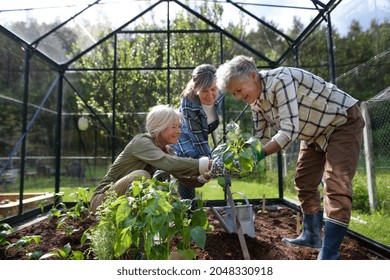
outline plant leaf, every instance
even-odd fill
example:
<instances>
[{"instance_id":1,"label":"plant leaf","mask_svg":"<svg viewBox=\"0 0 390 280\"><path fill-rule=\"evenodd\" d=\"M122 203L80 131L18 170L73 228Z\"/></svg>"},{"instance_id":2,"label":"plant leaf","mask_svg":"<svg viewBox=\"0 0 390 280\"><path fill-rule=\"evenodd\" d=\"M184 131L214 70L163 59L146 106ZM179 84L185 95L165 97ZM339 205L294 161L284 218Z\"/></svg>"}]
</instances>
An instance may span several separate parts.
<instances>
[{"instance_id":1,"label":"plant leaf","mask_svg":"<svg viewBox=\"0 0 390 280\"><path fill-rule=\"evenodd\" d=\"M56 253L50 252L45 254L38 259L43 260L44 260L53 256L60 257L58 254L59 253Z\"/></svg>"},{"instance_id":2,"label":"plant leaf","mask_svg":"<svg viewBox=\"0 0 390 280\"><path fill-rule=\"evenodd\" d=\"M66 252L60 249L57 250L58 256L62 259L67 259L67 255L68 256Z\"/></svg>"},{"instance_id":3,"label":"plant leaf","mask_svg":"<svg viewBox=\"0 0 390 280\"><path fill-rule=\"evenodd\" d=\"M132 244L132 240L130 228L123 228L117 235L114 243L114 247L115 257L119 257L124 254L131 245Z\"/></svg>"},{"instance_id":4,"label":"plant leaf","mask_svg":"<svg viewBox=\"0 0 390 280\"><path fill-rule=\"evenodd\" d=\"M164 260L168 259L169 255L170 247L168 243L164 242L165 243L155 244L155 245L151 247L151 250L150 255L148 259L151 260Z\"/></svg>"},{"instance_id":5,"label":"plant leaf","mask_svg":"<svg viewBox=\"0 0 390 280\"><path fill-rule=\"evenodd\" d=\"M71 247L70 243L68 243L63 247L65 248L63 248L65 253L67 254L65 255L69 255L72 250Z\"/></svg>"},{"instance_id":6,"label":"plant leaf","mask_svg":"<svg viewBox=\"0 0 390 280\"><path fill-rule=\"evenodd\" d=\"M163 226L165 222L166 224L167 218L166 220L167 216L163 215L160 215L156 216L152 216L150 217L151 227L152 231L157 233L157 231L158 233Z\"/></svg>"},{"instance_id":7,"label":"plant leaf","mask_svg":"<svg viewBox=\"0 0 390 280\"><path fill-rule=\"evenodd\" d=\"M206 234L202 227L198 226L191 229L190 232L191 237L202 250L204 250L206 242Z\"/></svg>"},{"instance_id":8,"label":"plant leaf","mask_svg":"<svg viewBox=\"0 0 390 280\"><path fill-rule=\"evenodd\" d=\"M175 259L188 260L192 260L196 259L196 251L193 249L178 249L176 253L180 256L179 257L171 258L169 259Z\"/></svg>"},{"instance_id":9,"label":"plant leaf","mask_svg":"<svg viewBox=\"0 0 390 280\"><path fill-rule=\"evenodd\" d=\"M235 156L235 151L234 151L230 149L231 150L226 151L223 155L222 160L225 166L225 167L230 168L233 164L233 163Z\"/></svg>"},{"instance_id":10,"label":"plant leaf","mask_svg":"<svg viewBox=\"0 0 390 280\"><path fill-rule=\"evenodd\" d=\"M191 225L192 226L199 226L203 228L203 229L207 229L208 224L208 220L207 217L204 212L203 208L200 208L192 212Z\"/></svg>"},{"instance_id":11,"label":"plant leaf","mask_svg":"<svg viewBox=\"0 0 390 280\"><path fill-rule=\"evenodd\" d=\"M80 251L74 251L72 254L72 260L84 260L84 256L82 252Z\"/></svg>"}]
</instances>

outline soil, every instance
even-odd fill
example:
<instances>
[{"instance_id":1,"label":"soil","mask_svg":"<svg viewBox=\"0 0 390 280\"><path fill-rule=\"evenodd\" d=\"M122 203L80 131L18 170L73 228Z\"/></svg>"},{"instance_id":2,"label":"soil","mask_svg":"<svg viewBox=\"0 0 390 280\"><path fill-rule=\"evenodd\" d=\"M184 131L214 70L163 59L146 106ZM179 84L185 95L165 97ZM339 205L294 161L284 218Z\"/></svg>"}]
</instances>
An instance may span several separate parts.
<instances>
[{"instance_id":1,"label":"soil","mask_svg":"<svg viewBox=\"0 0 390 280\"><path fill-rule=\"evenodd\" d=\"M318 254L318 250L299 247L293 247L285 245L281 240L284 237L297 237L299 229L299 222L297 226L297 213L292 209L282 206L278 206L266 211L261 211L255 208L255 232L256 234L254 238L245 235L245 239L251 260L315 260ZM21 237L35 235L41 235L41 240L37 246L33 241L30 245L29 252L40 251L44 254L48 252L53 252L57 249L63 249L69 242L73 251L79 250L84 252L88 249L88 245L80 246L80 240L83 232L97 221L90 216L85 218L83 222L77 221L72 221L73 226L79 230L70 235L65 235L65 228L57 229L57 222L54 218L50 220L43 220L24 227L17 230L6 238L9 242L14 243ZM234 233L230 234L226 232L212 212L210 210L209 215L209 221L214 227L214 231L207 233L205 251L195 247L197 251L199 260L242 260L244 259L238 236ZM365 246L363 242L347 234L342 243L340 251L342 260L379 260L383 258ZM14 246L5 253L5 246L0 246L0 259L17 260L27 259L25 248Z\"/></svg>"}]
</instances>

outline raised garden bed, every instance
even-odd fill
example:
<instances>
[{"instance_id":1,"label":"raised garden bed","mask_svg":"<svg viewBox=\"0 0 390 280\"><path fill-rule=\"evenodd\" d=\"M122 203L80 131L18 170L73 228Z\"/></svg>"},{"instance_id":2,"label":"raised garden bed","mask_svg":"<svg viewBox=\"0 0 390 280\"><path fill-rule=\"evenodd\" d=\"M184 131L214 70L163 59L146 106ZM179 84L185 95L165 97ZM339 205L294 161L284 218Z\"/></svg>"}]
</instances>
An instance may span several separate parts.
<instances>
[{"instance_id":1,"label":"raised garden bed","mask_svg":"<svg viewBox=\"0 0 390 280\"><path fill-rule=\"evenodd\" d=\"M7 193L5 194L0 194L0 219L5 219L5 218L17 215L19 210L19 193ZM34 209L39 208L42 204L44 205L49 204L54 202L54 194L44 193L25 193L23 196L23 211L25 212Z\"/></svg>"},{"instance_id":2,"label":"raised garden bed","mask_svg":"<svg viewBox=\"0 0 390 280\"><path fill-rule=\"evenodd\" d=\"M268 209L264 212L255 206L255 232L256 234L254 238L245 236L251 260L316 260L318 252L317 250L296 247L289 247L280 240L284 237L292 237L297 236L297 227L296 212L290 208L283 206L276 205ZM79 230L70 235L65 235L65 228L57 229L57 223L56 219L47 220L41 221L18 230L8 237L7 240L12 243L16 242L19 238L29 235L41 235L41 241L37 246L32 242L29 252L38 250L43 253L52 252L58 249L62 249L65 245L69 243L73 250L79 250L83 252L86 259L92 259L95 257L87 254L88 245L80 246L80 241L82 234L88 227L96 222L94 217L89 217L82 221L72 221L74 227ZM237 234L230 234L226 232L212 212L208 214L210 223L214 226L214 231L207 233L205 251L196 247L198 260L243 260L243 256ZM376 260L387 259L377 253L363 242L351 235L347 235L344 240L341 247L341 259L346 260ZM27 259L25 249L20 247L12 247L5 255L4 246L0 248L0 259L18 260L19 259ZM173 241L172 249L175 250L175 241Z\"/></svg>"}]
</instances>

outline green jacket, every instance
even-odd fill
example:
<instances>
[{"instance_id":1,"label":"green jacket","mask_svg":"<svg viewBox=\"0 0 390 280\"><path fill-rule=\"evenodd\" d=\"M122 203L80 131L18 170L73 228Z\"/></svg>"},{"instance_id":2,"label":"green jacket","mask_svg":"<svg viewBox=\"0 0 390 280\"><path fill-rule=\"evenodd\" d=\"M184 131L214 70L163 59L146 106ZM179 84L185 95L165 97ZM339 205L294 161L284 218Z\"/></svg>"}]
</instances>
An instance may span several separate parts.
<instances>
[{"instance_id":1,"label":"green jacket","mask_svg":"<svg viewBox=\"0 0 390 280\"><path fill-rule=\"evenodd\" d=\"M195 176L199 175L199 159L184 158L171 154L165 152L155 145L150 135L146 133L142 134L137 134L128 144L111 166L98 187L95 191L95 193L102 193L106 191L111 183L114 183L133 171L138 170L147 170L152 176L156 170L163 170L177 178ZM174 153L170 147L166 147L169 149Z\"/></svg>"}]
</instances>

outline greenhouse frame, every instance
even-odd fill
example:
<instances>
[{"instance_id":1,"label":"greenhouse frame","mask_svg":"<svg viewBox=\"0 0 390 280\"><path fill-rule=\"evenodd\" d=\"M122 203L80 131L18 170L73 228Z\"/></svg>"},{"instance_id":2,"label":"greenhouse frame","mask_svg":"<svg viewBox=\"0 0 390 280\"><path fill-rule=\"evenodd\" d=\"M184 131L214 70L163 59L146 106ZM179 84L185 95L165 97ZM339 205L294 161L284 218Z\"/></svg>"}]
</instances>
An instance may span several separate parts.
<instances>
[{"instance_id":1,"label":"greenhouse frame","mask_svg":"<svg viewBox=\"0 0 390 280\"><path fill-rule=\"evenodd\" d=\"M325 49L327 79L334 83L338 82L335 59L333 37L333 16L345 0L306 0L295 6L276 1L270 4L265 1L185 1L171 0L149 1L133 1L85 0L64 4L59 1L50 1L50 5L36 6L24 0L24 5L0 9L0 57L10 63L1 67L2 86L10 90L0 92L0 102L12 112L19 112L18 118L9 120L9 128L1 130L0 193L13 193L18 201L15 211L0 218L2 222L13 224L21 223L41 213L42 204L35 203L32 208L25 208L26 193L33 192L36 184L48 185L52 193L61 193L65 184L72 183L91 188L97 185L104 172L135 133L142 130L147 109L156 104L176 104L180 91L185 85L191 71L200 63L220 64L240 53L254 57L259 69L270 69L292 63L299 68L302 45L322 26ZM240 16L246 23L241 26L259 26L283 42L285 48L266 53L232 31L233 22L214 21L203 7L219 6L234 18ZM258 11L271 8L292 11L296 13L309 13L310 20L305 22L301 31L293 38ZM278 177L278 197L266 197L267 204L284 204L299 211L299 205L285 198L283 185L287 166L286 155L280 151L272 160ZM221 130L218 135L219 141L227 141L226 125L233 120L240 123L244 129L251 130L251 118L248 106L241 104L239 109L231 111L223 105ZM379 254L390 257L389 247L353 231L348 232L374 248ZM181 47L192 40L197 40L213 46L208 53L198 53L195 45L189 53ZM225 205L226 197L207 200L207 206ZM48 211L58 197L46 197L44 211ZM250 197L251 203L261 205L263 197ZM177 15L190 18L191 24L185 25ZM95 94L102 102L97 107L93 100ZM108 17L112 22L110 27L105 28L104 22ZM227 18L222 14L221 19Z\"/></svg>"}]
</instances>

